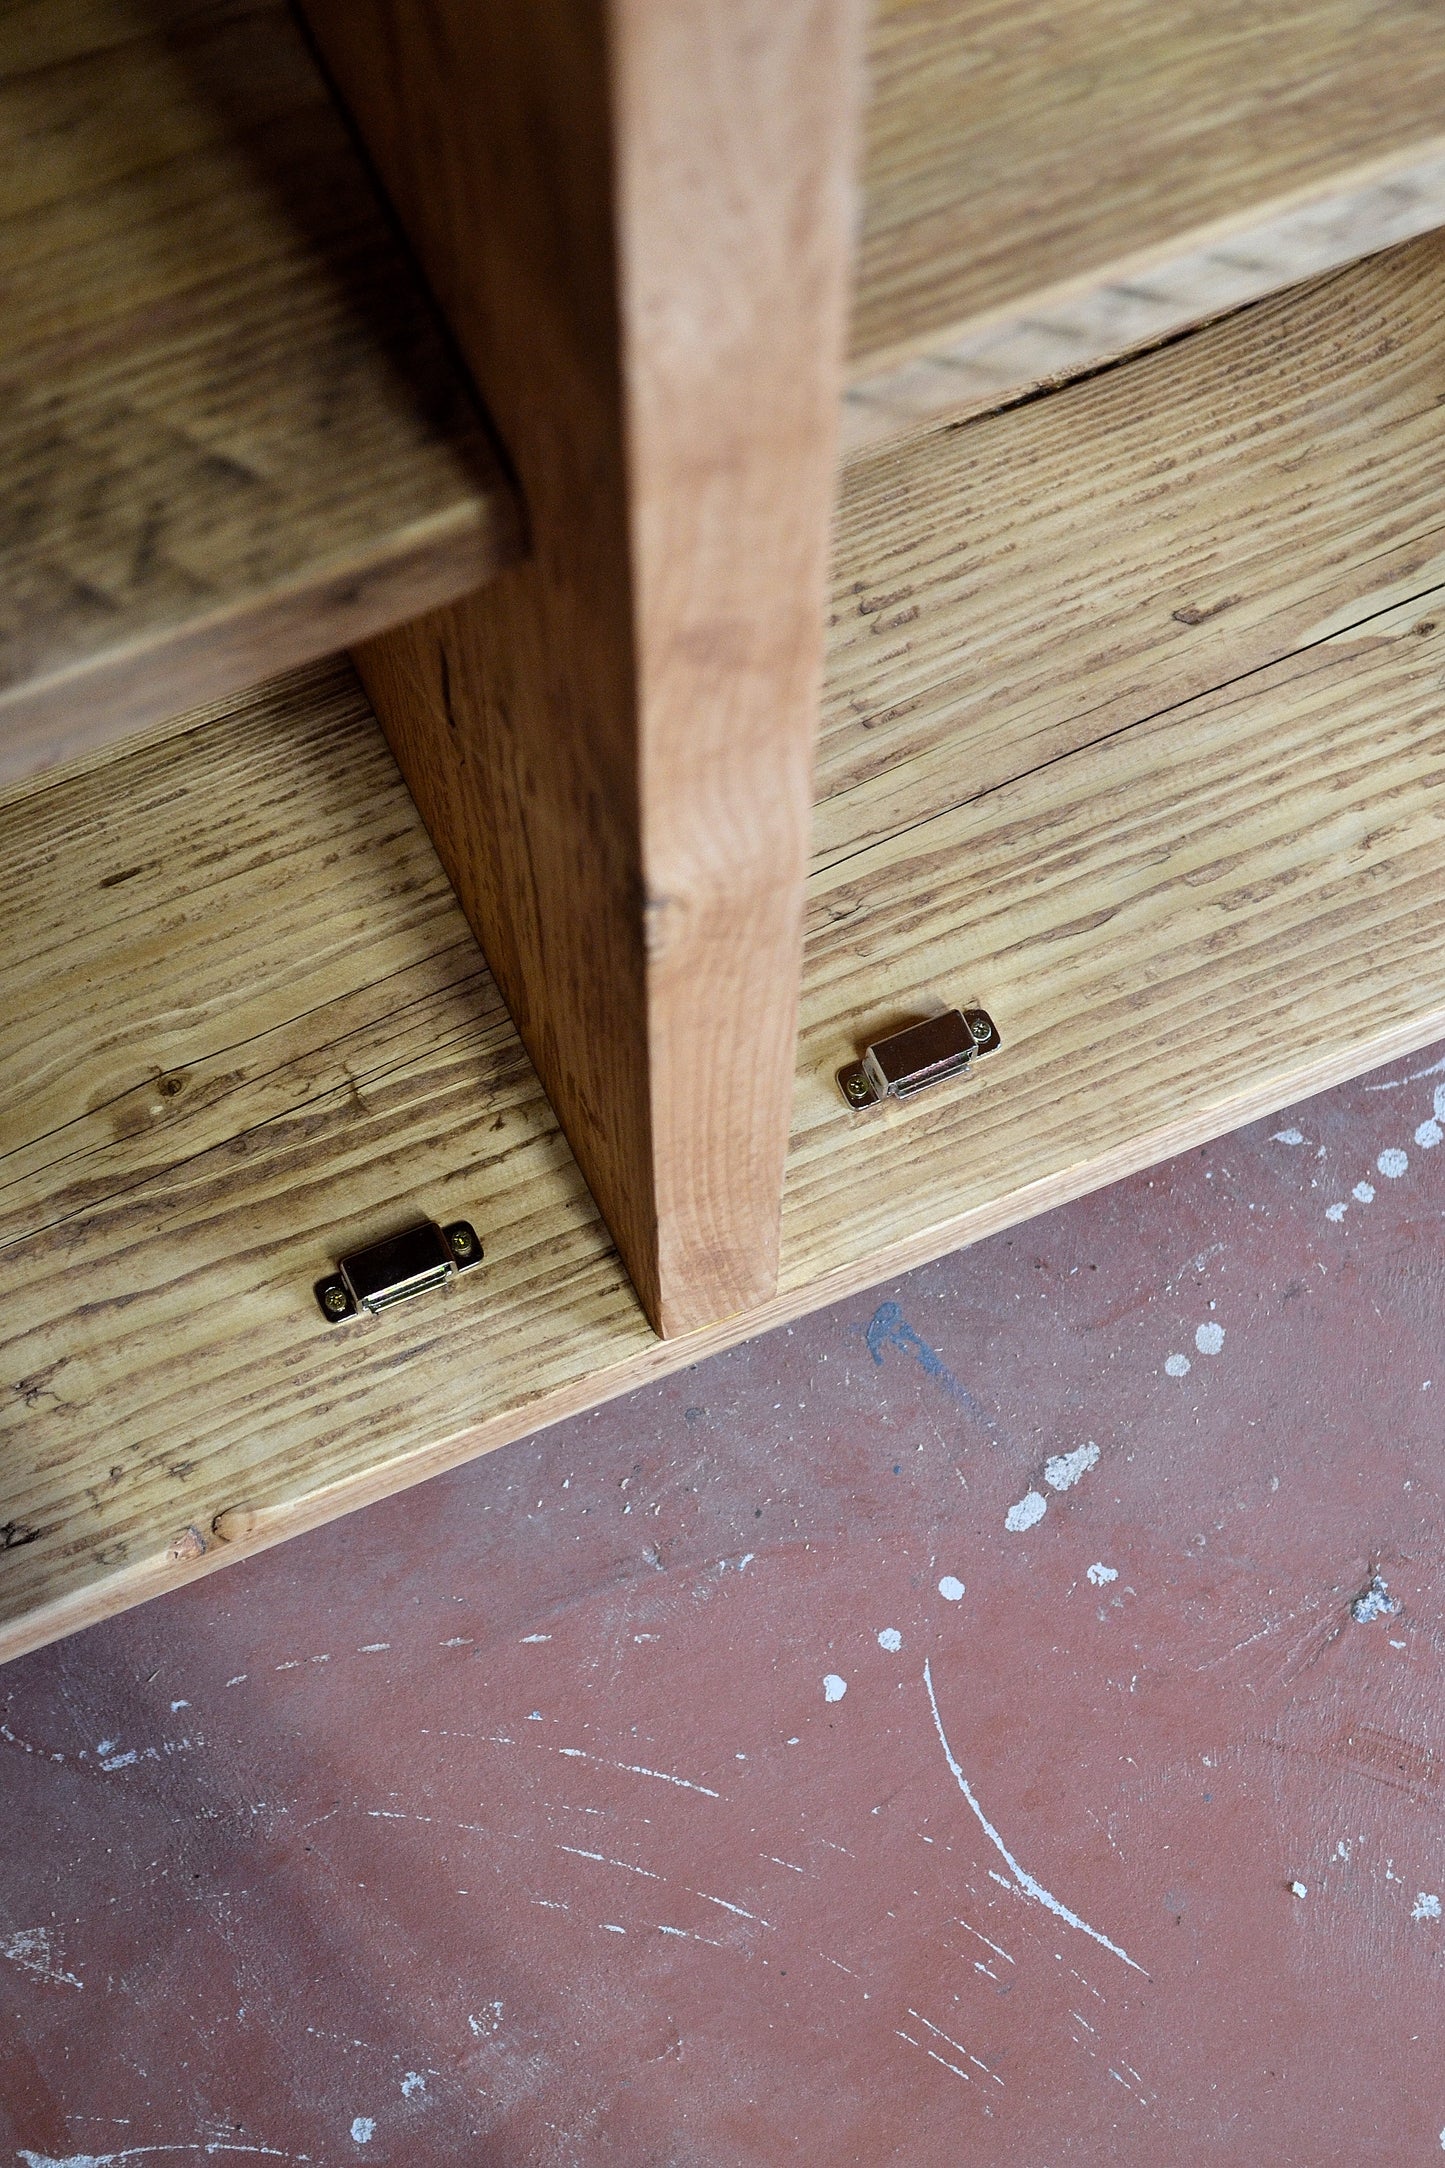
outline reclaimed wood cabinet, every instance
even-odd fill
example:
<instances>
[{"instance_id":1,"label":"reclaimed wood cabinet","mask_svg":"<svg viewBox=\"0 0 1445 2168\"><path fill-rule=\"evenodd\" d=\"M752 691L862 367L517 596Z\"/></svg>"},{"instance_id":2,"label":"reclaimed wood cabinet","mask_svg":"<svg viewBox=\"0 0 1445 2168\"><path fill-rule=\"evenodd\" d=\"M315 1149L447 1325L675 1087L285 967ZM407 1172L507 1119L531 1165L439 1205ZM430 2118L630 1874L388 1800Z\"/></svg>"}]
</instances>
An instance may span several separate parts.
<instances>
[{"instance_id":1,"label":"reclaimed wood cabinet","mask_svg":"<svg viewBox=\"0 0 1445 2168\"><path fill-rule=\"evenodd\" d=\"M1445 432L1445 52L1413 0L1285 0L1210 8L1134 0L535 0L50 0L20 0L0 26L3 527L0 531L0 1343L0 1652L14 1653L1230 1127L1445 1032ZM328 1324L312 1292L342 1258L423 1221L474 1225L485 1259L414 1300ZM999 1047L917 1096L850 1105L836 1072L898 1028L951 1009L988 1012Z\"/></svg>"}]
</instances>

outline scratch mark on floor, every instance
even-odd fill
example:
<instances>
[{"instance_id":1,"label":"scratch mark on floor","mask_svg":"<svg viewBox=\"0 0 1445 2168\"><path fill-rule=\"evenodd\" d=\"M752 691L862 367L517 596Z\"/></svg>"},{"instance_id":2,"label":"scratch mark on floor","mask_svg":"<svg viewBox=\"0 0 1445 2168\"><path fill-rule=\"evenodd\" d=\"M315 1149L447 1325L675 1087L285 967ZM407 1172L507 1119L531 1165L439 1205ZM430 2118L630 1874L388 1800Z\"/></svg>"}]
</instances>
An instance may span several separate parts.
<instances>
[{"instance_id":1,"label":"scratch mark on floor","mask_svg":"<svg viewBox=\"0 0 1445 2168\"><path fill-rule=\"evenodd\" d=\"M977 2057L915 2009L910 2006L907 2013L919 2023L990 2078L994 2082L1002 2087L1004 2083L1003 2079L990 2069L988 2065Z\"/></svg>"},{"instance_id":2,"label":"scratch mark on floor","mask_svg":"<svg viewBox=\"0 0 1445 2168\"><path fill-rule=\"evenodd\" d=\"M652 1871L633 1864L610 1858L600 1853L559 1843L557 1848L564 1852L586 1860L609 1865L651 1879L662 1880L665 1879Z\"/></svg>"},{"instance_id":3,"label":"scratch mark on floor","mask_svg":"<svg viewBox=\"0 0 1445 2168\"><path fill-rule=\"evenodd\" d=\"M52 1984L83 1989L83 1980L60 1965L51 1947L49 1931L43 1927L17 1931L0 1940L0 1957Z\"/></svg>"},{"instance_id":4,"label":"scratch mark on floor","mask_svg":"<svg viewBox=\"0 0 1445 2168\"><path fill-rule=\"evenodd\" d=\"M562 1747L555 1750L566 1758L581 1758L602 1766L654 1779L694 1791L714 1799L722 1796L714 1789L670 1773L656 1771L644 1766L618 1764L576 1748Z\"/></svg>"},{"instance_id":5,"label":"scratch mark on floor","mask_svg":"<svg viewBox=\"0 0 1445 2168\"><path fill-rule=\"evenodd\" d=\"M29 2168L118 2168L118 2164L142 2156L166 2153L197 2153L207 2155L234 2154L258 2155L290 2161L308 2162L310 2155L294 2155L275 2148L220 2140L169 2143L132 2147L100 2155L85 2153L60 2157L39 2153L26 2148L19 2149L18 2158Z\"/></svg>"},{"instance_id":6,"label":"scratch mark on floor","mask_svg":"<svg viewBox=\"0 0 1445 2168\"><path fill-rule=\"evenodd\" d=\"M771 1929L771 1923L729 1901L693 1889L690 1893L755 1924Z\"/></svg>"},{"instance_id":7,"label":"scratch mark on floor","mask_svg":"<svg viewBox=\"0 0 1445 2168\"><path fill-rule=\"evenodd\" d=\"M986 1817L950 1747L943 1725L931 1676L931 1666L926 1658L923 1675L937 1734L948 1765L966 1801L984 1833L1014 1877L1014 1885L1020 1893L1039 1903L1064 1923L1087 1936L1146 1978L1149 1974L1117 1944L1066 1906L1020 1865L1008 1849L999 1833Z\"/></svg>"},{"instance_id":8,"label":"scratch mark on floor","mask_svg":"<svg viewBox=\"0 0 1445 2168\"><path fill-rule=\"evenodd\" d=\"M986 1934L979 1934L979 1930L965 1919L961 1919L959 1924L966 1934L977 1934L984 1949L992 1949L995 1958L1003 1958L1008 1965L1014 1962L1007 1951L995 1943L991 1943Z\"/></svg>"},{"instance_id":9,"label":"scratch mark on floor","mask_svg":"<svg viewBox=\"0 0 1445 2168\"><path fill-rule=\"evenodd\" d=\"M913 1357L928 1376L936 1380L952 1400L993 1436L997 1436L997 1425L971 1393L954 1375L934 1349L906 1322L898 1303L887 1302L880 1305L865 1330L866 1346L875 1365L882 1367L885 1347L892 1346Z\"/></svg>"},{"instance_id":10,"label":"scratch mark on floor","mask_svg":"<svg viewBox=\"0 0 1445 2168\"><path fill-rule=\"evenodd\" d=\"M898 2028L897 2036L908 2044L920 2049L966 2082L972 2082L969 2073L945 2058L904 2032Z\"/></svg>"}]
</instances>

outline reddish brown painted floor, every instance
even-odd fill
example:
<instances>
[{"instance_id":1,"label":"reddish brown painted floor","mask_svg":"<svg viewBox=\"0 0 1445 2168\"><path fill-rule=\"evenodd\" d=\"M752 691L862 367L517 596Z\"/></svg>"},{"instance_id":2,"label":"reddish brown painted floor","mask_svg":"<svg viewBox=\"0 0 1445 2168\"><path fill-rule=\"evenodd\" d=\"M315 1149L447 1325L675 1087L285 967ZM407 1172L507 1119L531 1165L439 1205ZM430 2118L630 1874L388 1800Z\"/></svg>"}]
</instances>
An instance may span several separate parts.
<instances>
[{"instance_id":1,"label":"reddish brown painted floor","mask_svg":"<svg viewBox=\"0 0 1445 2168\"><path fill-rule=\"evenodd\" d=\"M694 2168L783 2163L1334 2167L1439 2161L1445 2141L1445 1736L1441 1299L1445 1048L1434 1051L24 1661L0 1675L1 2161L84 2163L242 2156L317 2163Z\"/></svg>"}]
</instances>

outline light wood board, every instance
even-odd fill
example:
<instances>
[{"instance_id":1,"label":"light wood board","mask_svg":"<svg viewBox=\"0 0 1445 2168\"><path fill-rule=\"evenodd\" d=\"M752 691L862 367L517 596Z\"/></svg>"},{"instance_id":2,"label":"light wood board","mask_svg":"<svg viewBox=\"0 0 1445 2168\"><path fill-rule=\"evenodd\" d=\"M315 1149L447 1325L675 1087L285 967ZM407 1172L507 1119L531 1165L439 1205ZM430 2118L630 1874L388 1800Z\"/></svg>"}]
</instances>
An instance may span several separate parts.
<instances>
[{"instance_id":1,"label":"light wood board","mask_svg":"<svg viewBox=\"0 0 1445 2168\"><path fill-rule=\"evenodd\" d=\"M653 1322L669 1335L754 1306L776 1286L780 1190L787 1139L849 260L853 116L862 28L859 0L604 0L521 9L508 0L305 0L313 25L517 465L535 542L530 561L469 602L357 650L362 678Z\"/></svg>"},{"instance_id":2,"label":"light wood board","mask_svg":"<svg viewBox=\"0 0 1445 2168\"><path fill-rule=\"evenodd\" d=\"M1445 959L1432 932L1445 891L1445 637L1412 606L1023 778L813 878L779 1296L708 1332L664 1344L651 1334L372 721L345 672L290 680L210 726L21 800L0 823L0 894L13 927L0 1124L9 1206L0 1251L0 1653L14 1654L756 1331L1157 1159L1445 1031ZM831 1070L870 1034L942 1000L985 1001L1005 1038L974 1080L865 1117L843 1106ZM450 1290L342 1329L321 1322L310 1285L342 1252L426 1215L474 1218L488 1261ZM220 850L194 844L200 810Z\"/></svg>"},{"instance_id":3,"label":"light wood board","mask_svg":"<svg viewBox=\"0 0 1445 2168\"><path fill-rule=\"evenodd\" d=\"M469 590L518 554L516 507L476 408L292 19L278 0L20 0L0 27L0 779L18 775L216 697Z\"/></svg>"},{"instance_id":4,"label":"light wood board","mask_svg":"<svg viewBox=\"0 0 1445 2168\"><path fill-rule=\"evenodd\" d=\"M1030 292L972 321L942 343L851 379L845 391L841 434L845 458L906 436L923 426L995 410L1033 389L1057 387L1118 359L1144 351L1190 328L1445 225L1445 153L1413 153L1363 177L1351 175L1319 195L1219 235L1170 239L1131 261L1096 265L1043 291Z\"/></svg>"},{"instance_id":5,"label":"light wood board","mask_svg":"<svg viewBox=\"0 0 1445 2168\"><path fill-rule=\"evenodd\" d=\"M1177 702L1252 671L1445 579L1445 351L1438 332L1445 298L1445 235L1435 233L1210 327L1185 340L1017 409L868 455L848 468L839 514L814 849L824 865Z\"/></svg>"},{"instance_id":6,"label":"light wood board","mask_svg":"<svg viewBox=\"0 0 1445 2168\"><path fill-rule=\"evenodd\" d=\"M1208 8L1173 0L881 0L874 18L853 355L859 376L956 341L971 322L1112 268L1121 276L1334 194L1345 194L1445 148L1445 47L1429 0L1222 0Z\"/></svg>"}]
</instances>

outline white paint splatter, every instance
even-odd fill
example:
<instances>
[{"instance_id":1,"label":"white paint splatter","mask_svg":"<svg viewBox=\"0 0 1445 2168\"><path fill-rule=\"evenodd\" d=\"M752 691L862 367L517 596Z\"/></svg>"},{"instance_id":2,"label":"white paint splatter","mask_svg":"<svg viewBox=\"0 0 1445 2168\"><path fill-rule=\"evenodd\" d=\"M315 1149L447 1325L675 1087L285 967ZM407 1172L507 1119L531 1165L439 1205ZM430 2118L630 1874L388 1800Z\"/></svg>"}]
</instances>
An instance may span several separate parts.
<instances>
[{"instance_id":1,"label":"white paint splatter","mask_svg":"<svg viewBox=\"0 0 1445 2168\"><path fill-rule=\"evenodd\" d=\"M409 2071L402 2077L401 2090L404 2097L409 2098L426 2095L426 2078L421 2072Z\"/></svg>"},{"instance_id":2,"label":"white paint splatter","mask_svg":"<svg viewBox=\"0 0 1445 2168\"><path fill-rule=\"evenodd\" d=\"M392 1645L388 1642L383 1641L377 1643L362 1645L358 1648L358 1653L375 1653L387 1651Z\"/></svg>"},{"instance_id":3,"label":"white paint splatter","mask_svg":"<svg viewBox=\"0 0 1445 2168\"><path fill-rule=\"evenodd\" d=\"M1427 1119L1418 1126L1414 1133L1414 1141L1421 1149L1430 1150L1439 1144L1445 1136L1445 1130L1440 1123L1432 1119Z\"/></svg>"},{"instance_id":4,"label":"white paint splatter","mask_svg":"<svg viewBox=\"0 0 1445 2168\"><path fill-rule=\"evenodd\" d=\"M1433 1097L1433 1113L1437 1120L1445 1124L1445 1084L1436 1087Z\"/></svg>"},{"instance_id":5,"label":"white paint splatter","mask_svg":"<svg viewBox=\"0 0 1445 2168\"><path fill-rule=\"evenodd\" d=\"M1171 1353L1166 1359L1164 1366L1165 1373L1172 1378L1182 1378L1190 1373L1192 1366L1190 1359L1184 1353Z\"/></svg>"},{"instance_id":6,"label":"white paint splatter","mask_svg":"<svg viewBox=\"0 0 1445 2168\"><path fill-rule=\"evenodd\" d=\"M897 1653L902 1648L902 1636L898 1629L889 1627L880 1630L877 1635L878 1646L890 1653Z\"/></svg>"},{"instance_id":7,"label":"white paint splatter","mask_svg":"<svg viewBox=\"0 0 1445 2168\"><path fill-rule=\"evenodd\" d=\"M1025 1497L1012 1506L1005 1515L1005 1527L1010 1532L1023 1532L1033 1527L1044 1515L1047 1509L1047 1500L1039 1491L1030 1491Z\"/></svg>"},{"instance_id":8,"label":"white paint splatter","mask_svg":"<svg viewBox=\"0 0 1445 2168\"><path fill-rule=\"evenodd\" d=\"M1347 1212L1347 1205L1343 1202L1334 1202L1326 1210L1326 1218L1330 1221L1336 1223L1343 1221Z\"/></svg>"},{"instance_id":9,"label":"white paint splatter","mask_svg":"<svg viewBox=\"0 0 1445 2168\"><path fill-rule=\"evenodd\" d=\"M1087 1569L1087 1578L1093 1586L1100 1587L1112 1583L1118 1579L1118 1570L1102 1563L1095 1563Z\"/></svg>"},{"instance_id":10,"label":"white paint splatter","mask_svg":"<svg viewBox=\"0 0 1445 2168\"><path fill-rule=\"evenodd\" d=\"M1402 1608L1400 1601L1390 1596L1385 1579L1378 1572L1373 1575L1367 1588L1352 1600L1349 1609L1355 1622L1365 1624L1372 1623L1383 1617L1398 1615Z\"/></svg>"},{"instance_id":11,"label":"white paint splatter","mask_svg":"<svg viewBox=\"0 0 1445 2168\"><path fill-rule=\"evenodd\" d=\"M923 1675L937 1734L949 1768L959 1788L985 1835L1013 1875L1013 1887L1021 1894L1039 1903L1057 1918L1092 1939L1131 1968L1148 1977L1147 1973L1122 1948L1067 1907L1021 1866L1008 1849L999 1833L987 1819L950 1747L943 1725L931 1676L931 1665L925 1660ZM1004 1880L990 1869L993 1879Z\"/></svg>"},{"instance_id":12,"label":"white paint splatter","mask_svg":"<svg viewBox=\"0 0 1445 2168\"><path fill-rule=\"evenodd\" d=\"M1401 1178L1407 1171L1409 1163L1406 1151L1396 1146L1381 1151L1376 1162L1378 1170L1386 1179L1392 1180Z\"/></svg>"},{"instance_id":13,"label":"white paint splatter","mask_svg":"<svg viewBox=\"0 0 1445 2168\"><path fill-rule=\"evenodd\" d=\"M1276 1141L1291 1146L1297 1146L1302 1144L1306 1141L1302 1132L1297 1127L1289 1127L1279 1132L1273 1133L1272 1141Z\"/></svg>"},{"instance_id":14,"label":"white paint splatter","mask_svg":"<svg viewBox=\"0 0 1445 2168\"><path fill-rule=\"evenodd\" d=\"M0 1939L0 1957L50 1983L83 1989L83 1980L61 1967L51 1947L49 1930L43 1927L17 1931Z\"/></svg>"},{"instance_id":15,"label":"white paint splatter","mask_svg":"<svg viewBox=\"0 0 1445 2168\"><path fill-rule=\"evenodd\" d=\"M1068 1453L1051 1457L1046 1463L1043 1474L1044 1482L1056 1492L1063 1492L1074 1486L1100 1460L1100 1448L1093 1440Z\"/></svg>"},{"instance_id":16,"label":"white paint splatter","mask_svg":"<svg viewBox=\"0 0 1445 2168\"><path fill-rule=\"evenodd\" d=\"M1351 1194L1359 1203L1366 1204L1373 1202L1376 1193L1374 1188L1368 1181L1361 1181L1354 1186Z\"/></svg>"},{"instance_id":17,"label":"white paint splatter","mask_svg":"<svg viewBox=\"0 0 1445 2168\"><path fill-rule=\"evenodd\" d=\"M371 2141L376 2127L374 2119L358 2116L351 2122L350 2133L353 2142L358 2145L366 2145Z\"/></svg>"},{"instance_id":18,"label":"white paint splatter","mask_svg":"<svg viewBox=\"0 0 1445 2168\"><path fill-rule=\"evenodd\" d=\"M190 1707L191 1703L187 1700L183 1699L179 1699L171 1701L170 1708L171 1713L176 1713L181 1710Z\"/></svg>"},{"instance_id":19,"label":"white paint splatter","mask_svg":"<svg viewBox=\"0 0 1445 2168\"><path fill-rule=\"evenodd\" d=\"M1417 1896L1411 1915L1412 1921L1433 1920L1440 1920L1442 1916L1441 1898L1437 1894L1420 1892Z\"/></svg>"},{"instance_id":20,"label":"white paint splatter","mask_svg":"<svg viewBox=\"0 0 1445 2168\"><path fill-rule=\"evenodd\" d=\"M841 1701L847 1693L847 1681L839 1675L830 1673L823 1678L823 1689L825 1702L830 1704Z\"/></svg>"},{"instance_id":21,"label":"white paint splatter","mask_svg":"<svg viewBox=\"0 0 1445 2168\"><path fill-rule=\"evenodd\" d=\"M522 1645L548 1643L552 1638L550 1634L537 1633L522 1637Z\"/></svg>"},{"instance_id":22,"label":"white paint splatter","mask_svg":"<svg viewBox=\"0 0 1445 2168\"><path fill-rule=\"evenodd\" d=\"M1212 1356L1221 1352L1224 1343L1225 1329L1214 1321L1206 1321L1197 1328L1195 1335L1195 1345L1199 1353Z\"/></svg>"},{"instance_id":23,"label":"white paint splatter","mask_svg":"<svg viewBox=\"0 0 1445 2168\"><path fill-rule=\"evenodd\" d=\"M960 1601L965 1593L965 1584L952 1574L941 1577L938 1586L938 1593L945 1600L952 1603Z\"/></svg>"},{"instance_id":24,"label":"white paint splatter","mask_svg":"<svg viewBox=\"0 0 1445 2168\"><path fill-rule=\"evenodd\" d=\"M1298 1880L1291 1880L1288 1886L1289 1893L1297 1899L1304 1899L1308 1894L1308 1886Z\"/></svg>"},{"instance_id":25,"label":"white paint splatter","mask_svg":"<svg viewBox=\"0 0 1445 2168\"><path fill-rule=\"evenodd\" d=\"M482 2015L469 2014L467 2022L474 2037L482 2038L494 2035L500 2029L505 2007L500 1999L483 2005Z\"/></svg>"}]
</instances>

